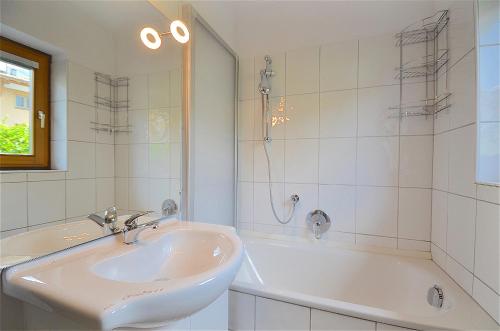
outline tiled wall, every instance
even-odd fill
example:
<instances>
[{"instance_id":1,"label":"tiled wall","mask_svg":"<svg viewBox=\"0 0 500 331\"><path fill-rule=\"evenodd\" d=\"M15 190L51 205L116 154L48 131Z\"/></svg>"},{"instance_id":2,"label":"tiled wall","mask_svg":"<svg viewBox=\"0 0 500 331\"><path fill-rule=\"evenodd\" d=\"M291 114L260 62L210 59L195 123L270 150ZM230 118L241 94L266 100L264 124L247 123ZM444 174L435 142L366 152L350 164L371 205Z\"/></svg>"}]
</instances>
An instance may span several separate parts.
<instances>
[{"instance_id":1,"label":"tiled wall","mask_svg":"<svg viewBox=\"0 0 500 331\"><path fill-rule=\"evenodd\" d=\"M452 94L452 108L439 114L435 121L432 214L432 255L435 262L439 265L496 320L500 322L500 274L500 229L500 187L476 184L476 79L476 58L473 2L456 2L450 9L451 18L450 37L452 58L448 74L439 75L438 85L441 90L447 89ZM499 115L498 102L489 113ZM479 94L479 104L483 104ZM479 15L483 13L480 6ZM498 14L498 1L496 10Z\"/></svg>"},{"instance_id":2,"label":"tiled wall","mask_svg":"<svg viewBox=\"0 0 500 331\"><path fill-rule=\"evenodd\" d=\"M94 104L95 83L93 70L72 62L64 61L53 64L52 85L52 132L51 136L53 168L59 170L21 172L23 171L5 172L0 173L1 215L1 236L4 237L51 224L55 224L82 219L90 213L114 205L114 135L93 131L91 121L109 119L110 112L101 109L96 110Z\"/></svg>"},{"instance_id":3,"label":"tiled wall","mask_svg":"<svg viewBox=\"0 0 500 331\"><path fill-rule=\"evenodd\" d=\"M130 76L130 88L129 92L131 103L128 119L132 132L128 134L122 133L117 133L115 146L116 204L122 210L136 211L153 210L159 211L163 200L172 197L178 204L180 199L181 147L181 75L180 68L165 72L157 72L150 74L135 74ZM126 116L119 116L118 123L122 125L126 124Z\"/></svg>"},{"instance_id":4,"label":"tiled wall","mask_svg":"<svg viewBox=\"0 0 500 331\"><path fill-rule=\"evenodd\" d=\"M433 132L433 117L415 117L399 120L388 107L399 105L400 88L395 77L395 69L399 64L399 52L392 34L372 38L325 45L318 47L271 54L276 75L272 79L271 107L279 123L272 128L272 178L275 203L281 215L286 215L290 203L285 201L291 194L298 193L301 199L295 217L289 225L281 226L273 217L269 203L267 169L262 143L261 116L261 101L257 91L260 77L259 72L264 66L263 56L240 59L239 148L239 177L238 220L240 228L261 232L306 236L312 236L305 223L306 213L317 208L324 210L332 218L333 226L324 238L360 244L376 245L430 251ZM425 85L421 83L405 84L403 103L425 99Z\"/></svg>"}]
</instances>

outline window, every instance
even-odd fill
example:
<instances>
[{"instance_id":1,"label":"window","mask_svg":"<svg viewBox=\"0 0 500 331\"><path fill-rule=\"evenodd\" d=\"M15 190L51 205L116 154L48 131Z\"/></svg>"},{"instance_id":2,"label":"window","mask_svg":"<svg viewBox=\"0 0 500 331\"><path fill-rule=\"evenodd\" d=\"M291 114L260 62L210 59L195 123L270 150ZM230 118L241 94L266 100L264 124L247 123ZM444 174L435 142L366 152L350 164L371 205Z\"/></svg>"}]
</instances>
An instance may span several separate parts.
<instances>
[{"instance_id":1,"label":"window","mask_svg":"<svg viewBox=\"0 0 500 331\"><path fill-rule=\"evenodd\" d=\"M0 169L48 169L50 161L50 101L49 97L50 89L50 68L51 56L44 53L0 36Z\"/></svg>"}]
</instances>

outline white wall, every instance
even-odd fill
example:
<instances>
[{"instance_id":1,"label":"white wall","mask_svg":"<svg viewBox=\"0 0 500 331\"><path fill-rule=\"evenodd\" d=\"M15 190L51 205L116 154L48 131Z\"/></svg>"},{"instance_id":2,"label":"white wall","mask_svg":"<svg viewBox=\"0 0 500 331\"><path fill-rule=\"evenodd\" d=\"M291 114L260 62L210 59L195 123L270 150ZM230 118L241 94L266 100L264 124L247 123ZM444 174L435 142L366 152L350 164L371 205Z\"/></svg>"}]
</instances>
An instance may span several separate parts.
<instances>
[{"instance_id":1,"label":"white wall","mask_svg":"<svg viewBox=\"0 0 500 331\"><path fill-rule=\"evenodd\" d=\"M354 243L374 245L430 251L432 162L432 117L408 118L401 121L390 116L398 114L388 108L399 104L399 84L393 77L399 62L399 53L392 34L382 36L272 54L274 71L272 97L273 114L286 117L285 123L272 128L272 170L274 197L281 216L287 214L290 203L285 201L292 193L298 193L301 199L294 218L289 225L281 226L273 218L269 203L266 164L262 145L260 96L256 94L259 78L258 72L264 65L263 56L242 59L240 63L239 152L239 228L262 232L312 236L305 223L306 214L318 207L331 216L334 225L324 238ZM425 99L425 84L405 85L405 102Z\"/></svg>"},{"instance_id":2,"label":"white wall","mask_svg":"<svg viewBox=\"0 0 500 331\"><path fill-rule=\"evenodd\" d=\"M447 89L452 95L452 108L437 115L434 128L434 148L432 222L432 259L439 265L496 320L500 321L499 271L500 267L500 204L500 187L476 184L476 132L477 128L476 97L476 53L474 19L474 2L463 2L457 1L445 5L450 9L450 30L449 34L451 62L448 77L444 74L439 76L438 85L441 90Z\"/></svg>"}]
</instances>

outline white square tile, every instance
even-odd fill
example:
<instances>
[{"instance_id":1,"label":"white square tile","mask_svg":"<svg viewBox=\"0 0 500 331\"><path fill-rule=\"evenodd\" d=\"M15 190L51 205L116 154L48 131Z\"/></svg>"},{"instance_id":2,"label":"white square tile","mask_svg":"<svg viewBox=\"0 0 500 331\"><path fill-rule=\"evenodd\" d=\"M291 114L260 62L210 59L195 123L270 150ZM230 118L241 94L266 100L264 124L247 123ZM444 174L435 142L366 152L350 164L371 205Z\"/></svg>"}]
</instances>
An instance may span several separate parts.
<instances>
[{"instance_id":1,"label":"white square tile","mask_svg":"<svg viewBox=\"0 0 500 331\"><path fill-rule=\"evenodd\" d=\"M95 116L95 112L94 108L89 106L70 101L68 102L67 125L67 139L76 141L93 142L95 141L95 131L91 129L96 126L90 123L96 120Z\"/></svg>"},{"instance_id":2,"label":"white square tile","mask_svg":"<svg viewBox=\"0 0 500 331\"><path fill-rule=\"evenodd\" d=\"M271 110L271 115L268 120L270 124L269 126L268 133L272 139L285 139L285 127L288 120L286 113L286 98L282 96L283 97L276 97L270 98L269 102L269 106ZM265 131L266 133L265 124L262 120L262 105L260 99L256 99L254 106L254 139L260 141L264 139Z\"/></svg>"},{"instance_id":3,"label":"white square tile","mask_svg":"<svg viewBox=\"0 0 500 331\"><path fill-rule=\"evenodd\" d=\"M129 171L129 145L115 145L114 150L115 148L115 176L120 177L128 177Z\"/></svg>"},{"instance_id":4,"label":"white square tile","mask_svg":"<svg viewBox=\"0 0 500 331\"><path fill-rule=\"evenodd\" d=\"M346 90L344 91L325 92L320 94L320 137L355 137L357 133L357 90Z\"/></svg>"},{"instance_id":5,"label":"white square tile","mask_svg":"<svg viewBox=\"0 0 500 331\"><path fill-rule=\"evenodd\" d=\"M315 93L313 94L307 94L288 96L286 100L286 119L285 123L286 131L286 139L303 138L317 138L319 135L319 95Z\"/></svg>"},{"instance_id":6,"label":"white square tile","mask_svg":"<svg viewBox=\"0 0 500 331\"><path fill-rule=\"evenodd\" d=\"M412 240L406 239L402 239L398 238L398 249L407 250L430 252L430 242L428 241Z\"/></svg>"},{"instance_id":7,"label":"white square tile","mask_svg":"<svg viewBox=\"0 0 500 331\"><path fill-rule=\"evenodd\" d=\"M474 8L473 10L474 2L472 1L454 1L450 3L443 2L442 6L448 6L450 17L448 31L448 47L450 54L450 65L454 64L475 46L475 29ZM438 3L438 7L441 7L440 3Z\"/></svg>"},{"instance_id":8,"label":"white square tile","mask_svg":"<svg viewBox=\"0 0 500 331\"><path fill-rule=\"evenodd\" d=\"M28 177L28 181L41 181L60 180L64 180L67 174L63 171L53 170L40 170L38 171L31 171L27 173Z\"/></svg>"},{"instance_id":9,"label":"white square tile","mask_svg":"<svg viewBox=\"0 0 500 331\"><path fill-rule=\"evenodd\" d=\"M113 177L114 175L115 162L114 153L114 145L102 144L95 144L96 152L95 150L96 160L96 177Z\"/></svg>"},{"instance_id":10,"label":"white square tile","mask_svg":"<svg viewBox=\"0 0 500 331\"><path fill-rule=\"evenodd\" d=\"M254 83L254 58L239 59L239 100L244 100L253 99L254 95Z\"/></svg>"},{"instance_id":11,"label":"white square tile","mask_svg":"<svg viewBox=\"0 0 500 331\"><path fill-rule=\"evenodd\" d=\"M311 324L310 331L331 330L359 330L357 331L366 330L375 330L375 322L359 319L343 315L328 312L315 309L311 309Z\"/></svg>"},{"instance_id":12,"label":"white square tile","mask_svg":"<svg viewBox=\"0 0 500 331\"><path fill-rule=\"evenodd\" d=\"M396 237L397 233L397 207L398 209L397 198L398 192L397 188L383 187L357 187L357 192L356 232L364 234L385 236L390 237Z\"/></svg>"},{"instance_id":13,"label":"white square tile","mask_svg":"<svg viewBox=\"0 0 500 331\"><path fill-rule=\"evenodd\" d=\"M403 116L400 120L400 135L432 135L434 132L434 116ZM403 84L402 101L403 105L421 105L423 100L427 99L426 93L426 89L432 91L433 86L432 82L427 85L424 83L418 83L414 84ZM399 110L394 110L391 114L397 114ZM406 111L404 108L402 112Z\"/></svg>"},{"instance_id":14,"label":"white square tile","mask_svg":"<svg viewBox=\"0 0 500 331\"><path fill-rule=\"evenodd\" d=\"M499 186L489 185L482 185L478 184L477 187L477 199L480 200L498 204L500 204L500 188Z\"/></svg>"},{"instance_id":15,"label":"white square tile","mask_svg":"<svg viewBox=\"0 0 500 331\"><path fill-rule=\"evenodd\" d=\"M170 179L163 179L156 178L152 179L149 179L149 203L148 210L161 211L161 207L164 200L165 200L171 197L170 190Z\"/></svg>"},{"instance_id":16,"label":"white square tile","mask_svg":"<svg viewBox=\"0 0 500 331\"><path fill-rule=\"evenodd\" d=\"M309 48L307 49L303 49L287 52L286 57L286 94L288 95L319 92L319 48Z\"/></svg>"},{"instance_id":17,"label":"white square tile","mask_svg":"<svg viewBox=\"0 0 500 331\"><path fill-rule=\"evenodd\" d=\"M309 330L310 324L310 309L302 306L299 306L283 302L259 297L256 297L256 307L255 330Z\"/></svg>"},{"instance_id":18,"label":"white square tile","mask_svg":"<svg viewBox=\"0 0 500 331\"><path fill-rule=\"evenodd\" d=\"M380 236L368 235L360 234L356 234L356 245L369 246L382 247L387 248L391 248L396 249L397 247L397 238L386 237Z\"/></svg>"},{"instance_id":19,"label":"white square tile","mask_svg":"<svg viewBox=\"0 0 500 331\"><path fill-rule=\"evenodd\" d=\"M413 187L428 188L432 187L432 182L433 140L434 142L433 136L400 136L400 160L399 185L403 187Z\"/></svg>"},{"instance_id":20,"label":"white square tile","mask_svg":"<svg viewBox=\"0 0 500 331\"><path fill-rule=\"evenodd\" d=\"M394 111L388 108L399 104L399 86L379 86L381 87L366 88L358 90L358 136L392 136L399 134L399 118L394 116Z\"/></svg>"},{"instance_id":21,"label":"white square tile","mask_svg":"<svg viewBox=\"0 0 500 331\"><path fill-rule=\"evenodd\" d=\"M29 182L28 185L28 224L29 226L65 219L65 200L66 196L65 191L65 180L60 180L58 181L51 181Z\"/></svg>"},{"instance_id":22,"label":"white square tile","mask_svg":"<svg viewBox=\"0 0 500 331\"><path fill-rule=\"evenodd\" d=\"M50 136L51 134L50 140L67 140L67 133L68 127L70 123L68 123L68 100L61 100L56 102L51 102L51 129Z\"/></svg>"},{"instance_id":23,"label":"white square tile","mask_svg":"<svg viewBox=\"0 0 500 331\"><path fill-rule=\"evenodd\" d=\"M238 182L238 203L237 207L238 215L238 221L243 222L252 222L253 218L253 182Z\"/></svg>"},{"instance_id":24,"label":"white square tile","mask_svg":"<svg viewBox=\"0 0 500 331\"><path fill-rule=\"evenodd\" d=\"M266 224L279 225L274 216L270 201L269 191L269 187L268 183L254 183L254 191L253 198L254 202L253 207L253 213L254 223ZM272 183L272 193L274 205L277 216L283 219L284 215L284 183Z\"/></svg>"},{"instance_id":25,"label":"white square tile","mask_svg":"<svg viewBox=\"0 0 500 331\"><path fill-rule=\"evenodd\" d=\"M19 183L4 183L0 184L0 200L1 204L0 215L0 230L3 231L15 229L27 226L27 182L21 182Z\"/></svg>"},{"instance_id":26,"label":"white square tile","mask_svg":"<svg viewBox=\"0 0 500 331\"><path fill-rule=\"evenodd\" d=\"M475 205L476 204L474 199L459 196L452 194L448 194L448 219L447 242L447 252L450 255L470 271L473 270L475 230L475 214L476 210Z\"/></svg>"},{"instance_id":27,"label":"white square tile","mask_svg":"<svg viewBox=\"0 0 500 331\"><path fill-rule=\"evenodd\" d=\"M87 215L96 211L96 190L95 179L79 179L75 180L66 180L66 217L68 218Z\"/></svg>"},{"instance_id":28,"label":"white square tile","mask_svg":"<svg viewBox=\"0 0 500 331\"><path fill-rule=\"evenodd\" d=\"M244 141L238 143L238 179L242 181L253 181L254 175L253 176L254 170L254 148L255 142L251 141Z\"/></svg>"},{"instance_id":29,"label":"white square tile","mask_svg":"<svg viewBox=\"0 0 500 331\"><path fill-rule=\"evenodd\" d=\"M414 329L410 329L396 326L380 323L377 323L376 330L379 331L403 331L407 330L408 331L412 330L415 331Z\"/></svg>"},{"instance_id":30,"label":"white square tile","mask_svg":"<svg viewBox=\"0 0 500 331\"><path fill-rule=\"evenodd\" d=\"M338 243L348 244L351 245L355 245L356 241L356 235L353 233L349 233L334 231L330 231L326 233L321 237L326 240Z\"/></svg>"},{"instance_id":31,"label":"white square tile","mask_svg":"<svg viewBox=\"0 0 500 331\"><path fill-rule=\"evenodd\" d=\"M473 291L473 297L481 306L484 309L495 319L497 323L500 323L500 296L489 288L477 278L474 278Z\"/></svg>"},{"instance_id":32,"label":"white square tile","mask_svg":"<svg viewBox=\"0 0 500 331\"><path fill-rule=\"evenodd\" d=\"M332 222L332 230L346 232L355 232L355 219L356 197L356 191L354 186L334 185L319 185L319 209L323 210L329 215Z\"/></svg>"},{"instance_id":33,"label":"white square tile","mask_svg":"<svg viewBox=\"0 0 500 331\"><path fill-rule=\"evenodd\" d=\"M358 138L357 163L357 178L358 184L365 185L373 185L398 186L398 137L374 137L372 138Z\"/></svg>"},{"instance_id":34,"label":"white square tile","mask_svg":"<svg viewBox=\"0 0 500 331\"><path fill-rule=\"evenodd\" d=\"M129 75L129 86L128 90L130 103L130 110L144 109L148 109L148 76L144 74L140 74L136 75ZM121 92L123 89L118 91ZM122 98L123 96L118 95Z\"/></svg>"},{"instance_id":35,"label":"white square tile","mask_svg":"<svg viewBox=\"0 0 500 331\"><path fill-rule=\"evenodd\" d=\"M500 254L499 250L500 244L500 205L479 201L477 203L476 227L475 250L474 274L489 286L497 292L500 292Z\"/></svg>"},{"instance_id":36,"label":"white square tile","mask_svg":"<svg viewBox=\"0 0 500 331\"><path fill-rule=\"evenodd\" d=\"M149 177L158 178L170 178L170 144L149 144Z\"/></svg>"},{"instance_id":37,"label":"white square tile","mask_svg":"<svg viewBox=\"0 0 500 331\"><path fill-rule=\"evenodd\" d=\"M181 68L177 68L170 71L170 106L180 107L182 104L182 73Z\"/></svg>"},{"instance_id":38,"label":"white square tile","mask_svg":"<svg viewBox=\"0 0 500 331\"><path fill-rule=\"evenodd\" d=\"M423 240L430 241L431 229L431 189L401 188L400 187L399 195L398 237L408 239Z\"/></svg>"},{"instance_id":39,"label":"white square tile","mask_svg":"<svg viewBox=\"0 0 500 331\"><path fill-rule=\"evenodd\" d=\"M356 182L356 138L332 138L330 139L321 139L320 142L319 169L319 183L324 184L350 184L354 185Z\"/></svg>"},{"instance_id":40,"label":"white square tile","mask_svg":"<svg viewBox=\"0 0 500 331\"><path fill-rule=\"evenodd\" d=\"M285 96L285 80L286 68L285 64L286 60L286 53L270 53L272 61L272 69L274 73L271 81L272 85L271 92L271 96L276 97L281 96ZM255 56L254 87L255 98L260 98L260 93L258 90L260 82L260 71L264 69L266 66L264 59L265 55Z\"/></svg>"},{"instance_id":41,"label":"white square tile","mask_svg":"<svg viewBox=\"0 0 500 331\"><path fill-rule=\"evenodd\" d=\"M170 182L170 198L174 200L178 206L179 204L180 206L181 193L182 195L181 186L181 181L178 179L171 179Z\"/></svg>"},{"instance_id":42,"label":"white square tile","mask_svg":"<svg viewBox=\"0 0 500 331\"><path fill-rule=\"evenodd\" d=\"M254 330L255 328L255 303L256 299L255 296L247 294L234 291L229 291L229 330L235 331Z\"/></svg>"},{"instance_id":43,"label":"white square tile","mask_svg":"<svg viewBox=\"0 0 500 331\"><path fill-rule=\"evenodd\" d=\"M431 244L431 256L433 261L444 270L446 266L446 258L447 256L445 252L435 245L433 244Z\"/></svg>"},{"instance_id":44,"label":"white square tile","mask_svg":"<svg viewBox=\"0 0 500 331\"><path fill-rule=\"evenodd\" d=\"M294 183L318 183L318 155L319 143L317 139L298 139L296 140L287 140L285 143L285 182Z\"/></svg>"},{"instance_id":45,"label":"white square tile","mask_svg":"<svg viewBox=\"0 0 500 331\"><path fill-rule=\"evenodd\" d=\"M285 141L281 140L274 140L270 143L266 143L271 163L271 182L282 182L284 177L284 156ZM261 141L257 141L252 144L254 144L253 177L255 182L269 182L268 165L263 142Z\"/></svg>"},{"instance_id":46,"label":"white square tile","mask_svg":"<svg viewBox=\"0 0 500 331\"><path fill-rule=\"evenodd\" d=\"M450 133L442 133L434 136L433 163L433 187L440 190L447 191L449 186L449 161L450 139Z\"/></svg>"},{"instance_id":47,"label":"white square tile","mask_svg":"<svg viewBox=\"0 0 500 331\"><path fill-rule=\"evenodd\" d=\"M124 210L128 210L129 208L128 200L129 188L128 178L115 178L115 204L118 209Z\"/></svg>"},{"instance_id":48,"label":"white square tile","mask_svg":"<svg viewBox=\"0 0 500 331\"><path fill-rule=\"evenodd\" d=\"M476 156L475 152L476 148L476 140L475 125L465 127L455 130L450 133L449 176L449 191L454 193L471 197L475 197L475 160Z\"/></svg>"},{"instance_id":49,"label":"white square tile","mask_svg":"<svg viewBox=\"0 0 500 331\"><path fill-rule=\"evenodd\" d=\"M128 118L131 132L128 134L130 143L146 143L149 141L148 114L148 110L142 110L128 111Z\"/></svg>"},{"instance_id":50,"label":"white square tile","mask_svg":"<svg viewBox=\"0 0 500 331\"><path fill-rule=\"evenodd\" d=\"M357 87L358 61L358 40L352 40L350 41L340 42L322 46L320 50L320 91L347 89L352 89Z\"/></svg>"},{"instance_id":51,"label":"white square tile","mask_svg":"<svg viewBox=\"0 0 500 331\"><path fill-rule=\"evenodd\" d=\"M383 85L397 84L399 82L395 79L396 69L400 64L399 52L399 48L395 46L395 40L393 35L387 35L383 36L366 38L359 41L359 87L367 87Z\"/></svg>"},{"instance_id":52,"label":"white square tile","mask_svg":"<svg viewBox=\"0 0 500 331\"><path fill-rule=\"evenodd\" d=\"M209 305L200 311L190 316L190 330L193 331L220 330L228 330L228 318L229 320L228 311L228 291L225 291L222 295Z\"/></svg>"},{"instance_id":53,"label":"white square tile","mask_svg":"<svg viewBox=\"0 0 500 331\"><path fill-rule=\"evenodd\" d=\"M477 178L478 182L489 183L500 183L500 122L479 123L479 133L478 137L479 141L478 147L479 149L477 157L478 158L477 163L478 170L477 171Z\"/></svg>"},{"instance_id":54,"label":"white square tile","mask_svg":"<svg viewBox=\"0 0 500 331\"><path fill-rule=\"evenodd\" d=\"M58 170L67 170L68 168L67 153L67 145L66 141L52 141L50 142L51 146L51 169Z\"/></svg>"},{"instance_id":55,"label":"white square tile","mask_svg":"<svg viewBox=\"0 0 500 331\"><path fill-rule=\"evenodd\" d=\"M285 183L285 193L284 197L285 201L285 216L287 216L292 209L291 195L296 194L300 197L300 199L296 206L293 218L290 223L291 226L295 226L304 228L307 227L306 220L307 214L312 211L318 208L318 184L295 184Z\"/></svg>"},{"instance_id":56,"label":"white square tile","mask_svg":"<svg viewBox=\"0 0 500 331\"><path fill-rule=\"evenodd\" d=\"M457 128L469 124L476 122L476 102L475 97L476 85L475 78L475 52L471 52L450 69L448 73L448 90L452 93L449 99L451 105L450 116L450 125L451 129Z\"/></svg>"},{"instance_id":57,"label":"white square tile","mask_svg":"<svg viewBox=\"0 0 500 331\"><path fill-rule=\"evenodd\" d=\"M101 211L113 206L115 206L115 182L114 178L96 178L96 210Z\"/></svg>"},{"instance_id":58,"label":"white square tile","mask_svg":"<svg viewBox=\"0 0 500 331\"><path fill-rule=\"evenodd\" d=\"M11 171L7 172L0 172L0 183L4 183L8 182L10 183L23 182L27 181L27 173L20 171Z\"/></svg>"},{"instance_id":59,"label":"white square tile","mask_svg":"<svg viewBox=\"0 0 500 331\"><path fill-rule=\"evenodd\" d=\"M447 249L446 248L446 241L448 222L448 194L445 192L434 190L432 190L432 224L431 239L432 243L438 246L443 250Z\"/></svg>"},{"instance_id":60,"label":"white square tile","mask_svg":"<svg viewBox=\"0 0 500 331\"><path fill-rule=\"evenodd\" d=\"M87 68L77 64L73 62L68 62L68 82L67 91L69 100L74 101L88 105L93 106L95 102L94 100L95 92L95 85L94 72Z\"/></svg>"},{"instance_id":61,"label":"white square tile","mask_svg":"<svg viewBox=\"0 0 500 331\"><path fill-rule=\"evenodd\" d=\"M4 239L8 237L20 234L26 232L28 228L26 227L17 229L12 230L2 231L0 233L0 239Z\"/></svg>"},{"instance_id":62,"label":"white square tile","mask_svg":"<svg viewBox=\"0 0 500 331\"><path fill-rule=\"evenodd\" d=\"M68 168L67 177L68 179L85 178L95 178L95 143L90 143L82 142L68 141L67 145L68 151Z\"/></svg>"},{"instance_id":63,"label":"white square tile","mask_svg":"<svg viewBox=\"0 0 500 331\"><path fill-rule=\"evenodd\" d=\"M149 206L149 180L146 178L129 178L129 209L135 211L140 211L147 210Z\"/></svg>"},{"instance_id":64,"label":"white square tile","mask_svg":"<svg viewBox=\"0 0 500 331\"><path fill-rule=\"evenodd\" d=\"M129 177L148 177L149 150L149 144L133 144L129 146Z\"/></svg>"},{"instance_id":65,"label":"white square tile","mask_svg":"<svg viewBox=\"0 0 500 331\"><path fill-rule=\"evenodd\" d=\"M472 295L473 276L471 272L470 272L459 263L449 256L447 256L446 262L446 266L445 270L466 292Z\"/></svg>"},{"instance_id":66,"label":"white square tile","mask_svg":"<svg viewBox=\"0 0 500 331\"><path fill-rule=\"evenodd\" d=\"M171 143L170 146L170 174L171 178L175 178L180 179L181 177L182 155L182 147L180 143Z\"/></svg>"},{"instance_id":67,"label":"white square tile","mask_svg":"<svg viewBox=\"0 0 500 331\"><path fill-rule=\"evenodd\" d=\"M170 110L170 141L174 141L179 142L181 141L182 125L182 112L181 107L172 107Z\"/></svg>"},{"instance_id":68,"label":"white square tile","mask_svg":"<svg viewBox=\"0 0 500 331\"><path fill-rule=\"evenodd\" d=\"M500 121L500 110L498 106L500 103L500 98L498 88L500 78L497 76L500 69L500 65L498 60L500 57L500 45L495 46L488 46L480 47L479 52L479 65L477 69L479 77L478 85L479 85L478 95L479 107L479 113L478 120L482 122L487 121Z\"/></svg>"},{"instance_id":69,"label":"white square tile","mask_svg":"<svg viewBox=\"0 0 500 331\"><path fill-rule=\"evenodd\" d=\"M156 72L148 75L149 101L149 109L161 108L170 107L170 79L169 72Z\"/></svg>"},{"instance_id":70,"label":"white square tile","mask_svg":"<svg viewBox=\"0 0 500 331\"><path fill-rule=\"evenodd\" d=\"M238 140L252 140L254 133L254 116L255 118L254 109L254 99L239 101L238 114ZM260 123L257 124L260 125Z\"/></svg>"},{"instance_id":71,"label":"white square tile","mask_svg":"<svg viewBox=\"0 0 500 331\"><path fill-rule=\"evenodd\" d=\"M116 114L111 114L111 111L107 109L97 109L96 113L96 117L95 121L98 123L103 123L112 124L114 119L112 118L116 116ZM95 134L95 140L97 143L114 144L115 140L114 142L115 133L108 131L96 131Z\"/></svg>"},{"instance_id":72,"label":"white square tile","mask_svg":"<svg viewBox=\"0 0 500 331\"><path fill-rule=\"evenodd\" d=\"M166 143L170 141L170 112L169 108L162 108L160 109L155 109L149 110L149 117L148 119L149 123L148 127L149 141L151 143Z\"/></svg>"}]
</instances>

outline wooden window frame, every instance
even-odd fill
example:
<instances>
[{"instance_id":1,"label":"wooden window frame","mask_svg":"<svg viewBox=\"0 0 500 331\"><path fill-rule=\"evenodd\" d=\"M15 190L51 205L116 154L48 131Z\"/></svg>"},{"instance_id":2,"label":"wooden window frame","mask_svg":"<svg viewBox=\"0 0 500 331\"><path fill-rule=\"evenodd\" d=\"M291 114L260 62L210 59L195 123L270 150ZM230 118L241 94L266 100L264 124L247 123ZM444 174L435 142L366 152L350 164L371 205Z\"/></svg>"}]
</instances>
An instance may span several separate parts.
<instances>
[{"instance_id":1,"label":"wooden window frame","mask_svg":"<svg viewBox=\"0 0 500 331\"><path fill-rule=\"evenodd\" d=\"M0 154L0 170L17 169L50 169L50 126L51 122L50 115L50 73L51 55L45 53L40 51L0 36L0 50L38 63L38 68L33 69L34 73L32 111L33 119L32 118L33 127L33 155L14 155ZM38 111L43 111L45 114L45 124L42 130L41 123L37 116Z\"/></svg>"}]
</instances>

